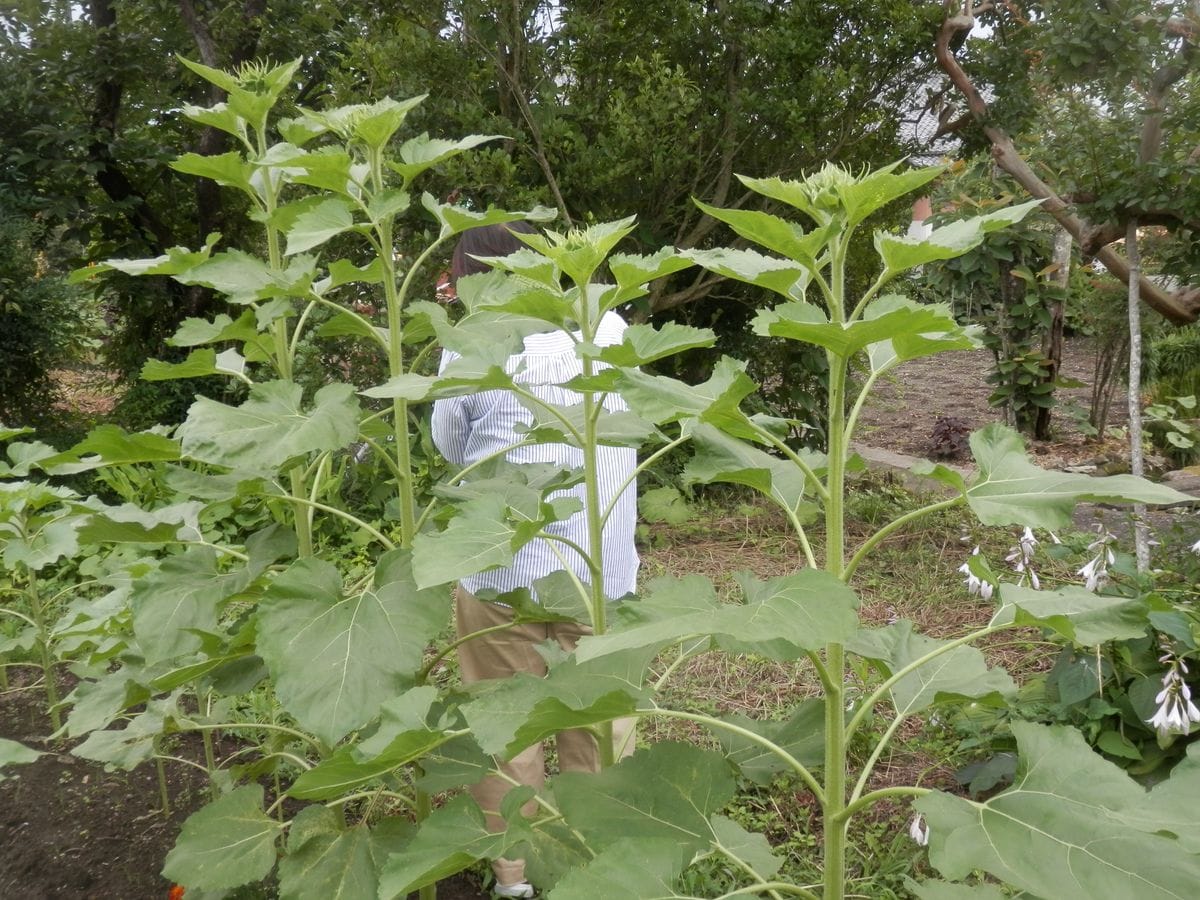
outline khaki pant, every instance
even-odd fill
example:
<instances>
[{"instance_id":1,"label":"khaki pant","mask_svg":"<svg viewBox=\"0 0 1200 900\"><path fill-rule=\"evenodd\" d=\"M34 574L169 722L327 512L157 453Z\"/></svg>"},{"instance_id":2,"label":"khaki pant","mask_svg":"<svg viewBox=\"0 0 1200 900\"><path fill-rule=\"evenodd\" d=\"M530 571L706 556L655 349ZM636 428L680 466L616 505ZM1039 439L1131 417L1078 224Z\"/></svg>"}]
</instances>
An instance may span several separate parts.
<instances>
[{"instance_id":1,"label":"khaki pant","mask_svg":"<svg viewBox=\"0 0 1200 900\"><path fill-rule=\"evenodd\" d=\"M457 649L463 683L506 677L520 672L544 676L547 670L545 662L535 649L536 644L552 640L565 650L572 651L580 638L591 633L590 626L573 623L535 623L521 625L464 643ZM478 600L460 586L456 591L456 614L457 634L461 637L486 628L513 621L511 612L507 607ZM584 729L571 729L559 733L556 738L560 771L599 771L599 752L593 733ZM518 783L533 787L540 792L545 780L543 746L539 743L525 749L510 761L497 760L499 770ZM488 827L491 831L503 831L507 825L498 813L503 798L513 785L500 776L489 776L468 790L485 813ZM508 885L525 881L524 861L499 858L492 862L498 885ZM634 718L613 721L614 748L620 759L634 752ZM537 802L531 801L521 809L526 818L535 815Z\"/></svg>"}]
</instances>

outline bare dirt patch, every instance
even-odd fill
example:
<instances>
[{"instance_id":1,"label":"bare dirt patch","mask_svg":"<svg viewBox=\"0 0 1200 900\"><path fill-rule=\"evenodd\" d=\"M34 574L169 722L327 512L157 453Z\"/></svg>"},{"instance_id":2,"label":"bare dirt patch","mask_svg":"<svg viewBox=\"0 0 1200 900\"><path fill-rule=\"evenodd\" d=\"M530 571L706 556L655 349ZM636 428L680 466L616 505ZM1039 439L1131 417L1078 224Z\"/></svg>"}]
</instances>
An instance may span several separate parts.
<instances>
[{"instance_id":1,"label":"bare dirt patch","mask_svg":"<svg viewBox=\"0 0 1200 900\"><path fill-rule=\"evenodd\" d=\"M45 741L48 722L41 699L30 691L17 689L0 695L0 736L45 753L31 764L7 768L0 788L0 898L12 900L156 900L167 897L172 885L159 872L187 817L208 801L208 776L196 767L171 762L164 766L171 810L163 811L155 766L146 763L131 772L113 771L70 754L72 743ZM443 900L482 900L488 896L469 872L442 881L437 895ZM204 758L198 739L182 736L171 752L198 764ZM270 883L231 894L245 900L263 900L277 895ZM218 762L240 750L236 740L226 737L217 744Z\"/></svg>"},{"instance_id":2,"label":"bare dirt patch","mask_svg":"<svg viewBox=\"0 0 1200 900\"><path fill-rule=\"evenodd\" d=\"M919 457L929 457L934 423L941 417L958 417L973 431L993 422L1004 422L1003 410L988 405L988 398L994 388L985 380L992 367L992 355L985 351L957 351L911 361L898 367L890 379L879 383L864 409L857 439L867 445ZM1059 404L1052 419L1056 438L1047 442L1029 441L1029 450L1043 467L1079 464L1110 455L1121 442L1088 437L1080 433L1077 423L1062 411L1062 406L1072 402L1087 410L1094 376L1095 352L1089 340L1075 337L1065 343L1062 376L1084 383L1083 387L1061 389L1055 394ZM1112 401L1108 425L1121 425L1127 421L1127 393L1120 386Z\"/></svg>"}]
</instances>

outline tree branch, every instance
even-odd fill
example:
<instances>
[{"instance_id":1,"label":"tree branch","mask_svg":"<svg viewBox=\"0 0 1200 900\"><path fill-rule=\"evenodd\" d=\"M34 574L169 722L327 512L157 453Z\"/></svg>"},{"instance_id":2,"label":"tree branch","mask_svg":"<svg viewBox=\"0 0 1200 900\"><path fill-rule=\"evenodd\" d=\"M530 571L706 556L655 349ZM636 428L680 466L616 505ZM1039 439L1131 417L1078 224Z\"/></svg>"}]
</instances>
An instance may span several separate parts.
<instances>
[{"instance_id":1,"label":"tree branch","mask_svg":"<svg viewBox=\"0 0 1200 900\"><path fill-rule=\"evenodd\" d=\"M937 61L965 100L971 114L992 144L992 154L996 164L1014 178L1029 194L1044 201L1042 208L1056 219L1083 247L1086 239L1094 244L1104 234L1100 229L1076 215L1068 204L1038 176L1023 158L1006 132L990 122L987 104L960 65L951 48L951 43L958 33L970 30L974 23L974 15L966 14L948 14L938 32L935 50ZM1151 307L1175 324L1187 324L1200 319L1200 290L1189 287L1170 293L1144 276L1139 279L1141 298ZM1096 248L1095 257L1111 272L1127 285L1131 275L1128 261L1105 244Z\"/></svg>"}]
</instances>

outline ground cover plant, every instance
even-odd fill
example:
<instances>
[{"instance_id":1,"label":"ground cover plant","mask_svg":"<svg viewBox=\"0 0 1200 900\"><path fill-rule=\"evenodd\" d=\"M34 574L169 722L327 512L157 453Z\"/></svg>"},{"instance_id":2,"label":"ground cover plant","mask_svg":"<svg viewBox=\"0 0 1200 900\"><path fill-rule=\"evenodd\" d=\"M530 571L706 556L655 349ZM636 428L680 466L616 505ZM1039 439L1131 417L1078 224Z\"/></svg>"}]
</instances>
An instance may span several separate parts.
<instances>
[{"instance_id":1,"label":"ground cover plant","mask_svg":"<svg viewBox=\"0 0 1200 900\"><path fill-rule=\"evenodd\" d=\"M41 572L71 566L108 592L74 596L49 633L33 616L27 647L47 651L46 674L67 660L78 677L62 734L88 738L75 752L123 768L151 759L164 735L192 731L204 738L215 799L187 820L163 872L195 893L227 891L273 874L284 897L432 895L437 881L487 856L523 853L533 879L554 897L679 897L694 862L716 859L737 878L722 894L845 898L851 836L873 806L914 799L941 881L913 888L923 897L997 895L985 875L1036 897L1088 896L1114 889L1147 897L1183 897L1200 876L1183 798L1200 773L1190 755L1151 796L1066 727L1012 723L1019 762L1014 786L982 802L908 785L875 786L873 775L908 722L937 704L1008 704L1016 685L971 643L1032 624L1085 647L1145 630L1163 605L1152 596L1104 596L1081 588L1039 589L1032 563L1033 532L1061 528L1078 500L1178 502L1183 495L1140 479L1048 473L1029 463L1016 433L995 425L971 436L975 476L932 465L921 470L951 495L884 521L852 545L846 523L849 444L871 386L900 362L978 343L947 309L883 292L899 274L962 254L1027 213L1032 203L945 225L923 241L876 233L880 274L862 297L847 296L844 268L852 235L874 211L930 182L937 170L851 173L831 165L799 181L742 178L745 187L807 217L806 228L768 213L699 207L766 251L717 249L630 256L613 252L635 226L630 219L523 238L529 249L491 262L497 271L460 281L461 320L411 294L437 245L474 225L541 215L467 210L422 196L419 207L437 223L435 241L410 263L392 252L398 222L415 209L412 182L427 168L488 138L449 141L420 135L391 148L414 98L271 118L294 67L247 67L235 75L189 64L230 98L187 115L231 134L240 149L215 157L184 156L176 166L241 192L263 230L264 257L217 246L106 265L131 275L162 275L222 292L240 315L185 321L173 342L194 349L183 363L148 365L149 378L226 374L249 389L238 406L199 398L174 434L101 428L65 453L25 439L9 444L4 484L5 568L32 609ZM577 483L597 497L596 448L604 443L644 448L641 470L688 444L687 481L748 486L778 507L798 547L791 571L770 577L736 574L731 597L697 574L652 578L638 597L608 604L598 562L605 509L590 502L591 545L559 548L590 561L591 582L562 574L503 597L523 622L568 617L589 622L596 633L542 678L518 677L464 691L437 679L450 653L448 585L511 558L515 549L579 507L553 491ZM741 411L754 386L739 362L724 358L700 386L648 373L642 366L715 340L711 332L674 324L631 326L622 344L599 349L592 340L601 315L641 297L650 281L695 264L781 296L754 324L757 335L819 346L829 362L827 454L790 447L791 423ZM872 552L907 525L961 506L985 524L1025 528L1014 552L1022 583L1003 585L977 556L967 572L997 606L988 623L952 640L921 636L903 619L877 627L861 621L855 583ZM570 443L584 452L580 472L490 460L431 484L424 476L421 409L432 400L482 390L511 390L528 403L534 421L516 444ZM708 651L810 665L822 689L774 719L719 716L690 694L671 694L673 673ZM553 778L532 821L518 813L533 791L516 786L504 803L507 832L487 833L481 810L463 793L434 804L515 752L566 727L594 727L606 761L601 773ZM820 883L793 884L764 835L723 814L740 777L766 784L784 772L808 789L820 829ZM504 366L526 334L553 328L574 336L584 374L567 385L579 402L558 407L535 401ZM376 386L334 381L307 395L295 378L295 351L319 319L321 335L359 338L386 358L389 378ZM361 443L389 471L396 498L371 521L340 503L340 453ZM711 733L717 747L662 740L613 765L610 722L623 715L691 723ZM38 479L93 470L120 472L126 503L111 504ZM214 731L246 734L246 764L219 770L209 742ZM438 344L459 354L438 376L421 367ZM382 326L355 307L364 289L382 298ZM1190 710L1176 703L1164 731L1190 728ZM347 560L331 553L335 537L363 548ZM854 396L847 373L856 358L868 366ZM603 398L619 391L631 411L608 413ZM5 758L20 763L30 751L4 744ZM365 410L358 396L386 402Z\"/></svg>"}]
</instances>

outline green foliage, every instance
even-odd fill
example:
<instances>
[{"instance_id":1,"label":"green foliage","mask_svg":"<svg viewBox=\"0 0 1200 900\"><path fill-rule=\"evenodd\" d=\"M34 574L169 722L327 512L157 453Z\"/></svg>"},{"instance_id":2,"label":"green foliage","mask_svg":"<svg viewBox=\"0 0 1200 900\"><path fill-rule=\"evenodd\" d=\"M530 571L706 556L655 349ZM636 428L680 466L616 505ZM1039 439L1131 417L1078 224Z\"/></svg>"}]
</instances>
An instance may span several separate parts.
<instances>
[{"instance_id":1,"label":"green foliage","mask_svg":"<svg viewBox=\"0 0 1200 900\"><path fill-rule=\"evenodd\" d=\"M1194 325L1181 328L1163 331L1155 335L1148 343L1145 360L1145 382L1156 402L1171 396L1200 396L1200 366L1196 365L1200 357L1200 327Z\"/></svg>"},{"instance_id":2,"label":"green foliage","mask_svg":"<svg viewBox=\"0 0 1200 900\"><path fill-rule=\"evenodd\" d=\"M497 271L460 285L464 316L453 324L441 307L413 302L420 272L444 241L475 225L547 216L442 204L412 184L424 167L487 139L392 141L419 100L308 110L281 122L275 107L297 64L246 67L233 74L187 63L229 99L185 114L234 136L238 151L184 160L181 168L215 175L239 194L263 232L261 257L209 241L199 251L176 246L150 259L113 259L96 269L218 289L241 314L185 321L173 340L195 355L181 367L152 366L154 378L212 369L248 388L243 402L199 398L173 435L102 430L62 453L10 429L1 509L5 560L36 603L36 574L67 556L90 559L97 586L52 625L78 648L68 733L88 737L78 753L124 768L153 756L157 737L173 731L244 731L252 766L221 772L208 754L217 799L189 817L163 871L192 890L222 892L275 872L288 892L346 891L386 898L421 892L479 858L521 852L543 887L562 897L668 897L695 856L727 860L739 892L768 890L783 867L763 836L724 816L738 781L787 773L807 787L823 819L821 879L826 900L847 896L850 824L880 801L922 796L935 836L933 862L951 879L980 868L1054 897L1062 848L1097 833L1164 886L1197 866L1192 843L1179 875L1163 876L1152 866L1186 811L1177 799L1138 812L1123 781L1078 759L1082 741L1029 729L1016 732L1029 757L1019 786L984 805L940 797L919 786L869 787L891 740L910 716L963 699L1003 704L1014 684L968 643L1011 628L1044 627L1067 641L1128 636L1124 605L1080 591L1041 592L1005 585L991 623L955 641L919 636L908 622L864 628L851 582L864 557L905 523L953 506L970 506L984 522L1058 527L1078 500L1177 502L1181 494L1131 477L1096 479L1046 472L1030 464L1016 432L996 426L972 437L979 470L969 480L938 466L932 473L952 494L880 526L858 548L847 547L846 482L858 413L875 380L902 362L977 343L946 307L882 292L910 267L962 254L1030 210L1019 206L949 226L924 242L877 232L878 266L861 295L848 290L848 263L859 227L937 173L888 167L858 175L832 164L802 180L743 178L746 188L810 219L802 225L771 212L709 209L762 249L729 248L612 255L639 227L633 217L526 237L527 250L489 261ZM564 487L599 494L599 445L647 447L647 461L691 441L697 448L687 479L748 485L779 506L801 545L802 563L775 578L735 575L740 594L724 603L706 578L658 579L625 603L609 603L602 567L603 507L586 506L588 579L563 571L505 596L519 622L580 620L593 628L574 653L548 652L548 676L521 675L461 690L436 686L432 674L454 646L445 636L451 582L509 561L519 548L580 508ZM781 421L742 408L755 386L740 362L723 358L700 384L650 373L640 366L716 341L711 331L674 325L630 327L616 347L596 346L602 316L649 296L649 284L695 264L780 296L752 325L760 337L816 345L828 364L826 452L792 449ZM513 444L568 444L582 450L579 471L487 460L427 485L416 453L428 401L488 390L510 390L531 408L533 424ZM666 702L675 666L711 649L812 664L825 691L777 722L708 715L709 697ZM430 794L477 781L495 762L568 727L596 733L603 771L559 774L543 792L522 785L500 803L503 831L489 832L484 812L466 795L434 808ZM297 380L297 354L319 308L336 337L356 337L387 357L387 381L375 386L336 382L308 392ZM581 361L569 404L541 402L503 365L527 333L571 333ZM333 471L350 443L368 446L389 475L388 521L342 505ZM612 721L628 716L676 718L720 734L719 749L660 742L616 763ZM155 497L114 507L31 480L106 467L152 469L122 486L155 485ZM1092 776L1052 785L1067 813L1046 807L1046 769L1100 776L1125 831L1088 808ZM337 559L319 559L322 517L336 518L360 549ZM1033 870L1013 873L989 850L991 837L1029 853ZM358 309L362 285L378 285L386 323L378 327ZM422 343L435 339L458 356L435 376ZM415 256L396 257L397 234L414 243L428 242ZM266 772L280 779L270 806L256 777ZM651 663L662 650L679 660L651 678ZM864 694L854 675L878 672ZM851 389L851 363L868 374ZM630 409L605 408L616 392ZM385 402L367 412L357 396ZM822 542L808 532L823 517Z\"/></svg>"},{"instance_id":3,"label":"green foliage","mask_svg":"<svg viewBox=\"0 0 1200 900\"><path fill-rule=\"evenodd\" d=\"M1193 463L1200 455L1200 425L1196 416L1197 400L1195 394L1178 397L1169 397L1160 402L1149 405L1144 411L1145 427L1153 444L1173 463L1182 467Z\"/></svg>"},{"instance_id":4,"label":"green foliage","mask_svg":"<svg viewBox=\"0 0 1200 900\"><path fill-rule=\"evenodd\" d=\"M1052 232L1043 217L1035 217L1011 228L989 234L969 252L948 260L941 266L923 268L918 279L918 292L936 301L950 303L960 321L982 325L984 346L991 350L995 363L986 380L995 386L988 403L1005 409L1006 420L1025 433L1033 433L1039 410L1052 407L1058 382L1048 376L1052 361L1046 357L1045 347L1051 320L1049 305L1064 298L1063 290L1050 280L1055 268L1050 264ZM964 207L985 210L1010 201L1012 194L988 174L980 174L980 165L959 169L937 189L935 204L943 210L934 216L935 224Z\"/></svg>"},{"instance_id":5,"label":"green foliage","mask_svg":"<svg viewBox=\"0 0 1200 900\"><path fill-rule=\"evenodd\" d=\"M50 252L40 248L41 239L37 225L5 214L0 215L0 422L45 426L53 420L58 391L52 375L54 369L80 363L95 321L84 291L66 284L56 266L56 258L65 252L61 244L52 244Z\"/></svg>"}]
</instances>

